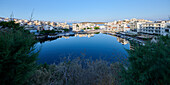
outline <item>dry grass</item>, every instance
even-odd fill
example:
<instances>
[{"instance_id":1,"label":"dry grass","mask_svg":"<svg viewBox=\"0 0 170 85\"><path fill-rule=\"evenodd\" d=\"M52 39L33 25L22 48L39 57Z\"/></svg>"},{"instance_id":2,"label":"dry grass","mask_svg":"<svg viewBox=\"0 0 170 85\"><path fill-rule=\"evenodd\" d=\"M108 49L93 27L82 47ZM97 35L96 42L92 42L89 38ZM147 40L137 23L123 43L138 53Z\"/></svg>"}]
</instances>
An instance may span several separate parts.
<instances>
[{"instance_id":1,"label":"dry grass","mask_svg":"<svg viewBox=\"0 0 170 85\"><path fill-rule=\"evenodd\" d=\"M46 68L42 67L35 72L35 73L29 81L31 85L120 85L120 77L119 72L121 71L121 67L120 64L116 63L112 64L108 64L107 62L102 60L90 61L86 59L82 59L78 58L71 61L65 61L60 63L56 65L54 64L50 65L47 67Z\"/></svg>"}]
</instances>

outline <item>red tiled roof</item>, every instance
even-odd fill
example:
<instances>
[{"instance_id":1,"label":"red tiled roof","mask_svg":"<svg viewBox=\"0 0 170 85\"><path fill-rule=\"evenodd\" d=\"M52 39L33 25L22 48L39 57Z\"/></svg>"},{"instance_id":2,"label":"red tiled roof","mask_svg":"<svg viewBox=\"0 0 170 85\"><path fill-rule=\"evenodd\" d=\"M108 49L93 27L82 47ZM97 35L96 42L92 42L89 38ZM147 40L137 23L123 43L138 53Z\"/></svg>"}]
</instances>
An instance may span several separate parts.
<instances>
[{"instance_id":1,"label":"red tiled roof","mask_svg":"<svg viewBox=\"0 0 170 85\"><path fill-rule=\"evenodd\" d=\"M118 28L116 27L111 27L114 28Z\"/></svg>"}]
</instances>

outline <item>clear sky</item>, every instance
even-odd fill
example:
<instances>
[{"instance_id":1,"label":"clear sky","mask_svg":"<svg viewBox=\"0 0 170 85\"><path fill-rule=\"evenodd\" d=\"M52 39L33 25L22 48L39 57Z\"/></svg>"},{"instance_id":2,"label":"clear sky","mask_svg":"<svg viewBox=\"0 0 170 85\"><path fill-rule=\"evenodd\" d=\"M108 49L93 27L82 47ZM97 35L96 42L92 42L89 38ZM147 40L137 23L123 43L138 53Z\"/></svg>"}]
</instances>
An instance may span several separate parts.
<instances>
[{"instance_id":1,"label":"clear sky","mask_svg":"<svg viewBox=\"0 0 170 85\"><path fill-rule=\"evenodd\" d=\"M157 20L168 19L168 16L170 16L170 0L0 0L0 17L9 17L13 10L14 16L15 18L24 19L28 19L31 15L32 10L34 9L34 20L56 21L62 22L66 21L67 22L71 22L76 21L74 22L89 21L109 21L126 19L135 18L140 18L152 20Z\"/></svg>"}]
</instances>

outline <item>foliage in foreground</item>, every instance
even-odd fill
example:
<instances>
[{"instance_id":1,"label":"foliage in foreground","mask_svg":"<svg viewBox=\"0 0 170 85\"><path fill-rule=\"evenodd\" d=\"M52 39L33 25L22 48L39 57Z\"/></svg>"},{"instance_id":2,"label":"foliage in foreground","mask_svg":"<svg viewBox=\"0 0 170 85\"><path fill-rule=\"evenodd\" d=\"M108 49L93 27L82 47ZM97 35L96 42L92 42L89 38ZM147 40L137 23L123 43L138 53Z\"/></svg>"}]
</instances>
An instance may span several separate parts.
<instances>
[{"instance_id":1,"label":"foliage in foreground","mask_svg":"<svg viewBox=\"0 0 170 85\"><path fill-rule=\"evenodd\" d=\"M170 45L170 38L168 37L161 37L157 43L152 43L150 42L148 43L144 46L140 46L138 45L134 46L134 50L130 50L129 53L129 61L130 65L129 65L128 69L125 69L122 75L123 75L124 83L126 85L169 85L170 83L170 49L169 51Z\"/></svg>"},{"instance_id":2,"label":"foliage in foreground","mask_svg":"<svg viewBox=\"0 0 170 85\"><path fill-rule=\"evenodd\" d=\"M34 71L36 65L35 63L38 51L37 53L32 52L34 51L34 49L33 47L36 42L34 38L29 32L22 29L14 28L19 26L18 25L12 22L13 25L12 26L8 24L12 24L10 22L6 22L6 23L3 22L7 28L1 30L0 33L0 84L3 85L23 85L27 80L33 72L33 69ZM14 27L12 30L11 27Z\"/></svg>"},{"instance_id":3,"label":"foliage in foreground","mask_svg":"<svg viewBox=\"0 0 170 85\"><path fill-rule=\"evenodd\" d=\"M95 61L91 61L79 59L76 59L72 61L68 61L62 62L57 65L53 64L54 65L49 65L49 66L45 64L45 65L40 67L35 73L32 77L29 82L32 85L120 85L120 77L119 73L121 69L120 65L117 63L112 64L108 64L107 62L101 60Z\"/></svg>"},{"instance_id":4,"label":"foliage in foreground","mask_svg":"<svg viewBox=\"0 0 170 85\"><path fill-rule=\"evenodd\" d=\"M134 49L129 51L129 62L130 64L128 68L123 70L122 74L120 76L119 73L122 70L120 65L116 63L112 64L108 64L107 62L99 60L100 61L92 61L77 59L72 61L68 61L62 62L57 65L46 65L41 66L35 71L36 64L35 62L37 54L32 51L34 51L33 47L35 43L33 36L26 31L22 29L18 29L18 25L12 22L8 23L9 22L0 23L0 26L4 25L5 30L0 31L0 84L3 85L27 85L25 84L32 85L113 85L120 85L122 81L126 85L169 85L170 77L170 49L169 51L170 45L170 37L161 37L158 43L148 43L144 46L137 46L139 45L134 46ZM120 80L122 76L124 80ZM14 29L5 29L7 28L12 28Z\"/></svg>"}]
</instances>

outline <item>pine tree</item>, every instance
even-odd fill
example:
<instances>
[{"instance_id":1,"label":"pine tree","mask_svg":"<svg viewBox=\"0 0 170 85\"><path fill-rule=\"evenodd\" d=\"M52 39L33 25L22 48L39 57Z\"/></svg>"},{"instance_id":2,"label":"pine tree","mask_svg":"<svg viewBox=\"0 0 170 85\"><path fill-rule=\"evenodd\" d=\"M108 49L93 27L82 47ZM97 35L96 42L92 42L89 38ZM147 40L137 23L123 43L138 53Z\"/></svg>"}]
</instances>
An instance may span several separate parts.
<instances>
[{"instance_id":1,"label":"pine tree","mask_svg":"<svg viewBox=\"0 0 170 85\"><path fill-rule=\"evenodd\" d=\"M170 39L167 35L167 37L160 37L159 41L157 43L153 43L149 42L144 46L135 45L134 48L134 50L130 50L129 53L129 61L130 65L129 65L128 69L124 69L123 74L123 80L125 85L170 85L170 50L169 51L170 45Z\"/></svg>"},{"instance_id":2,"label":"pine tree","mask_svg":"<svg viewBox=\"0 0 170 85\"><path fill-rule=\"evenodd\" d=\"M1 30L0 33L0 84L3 85L23 85L31 75L36 67L36 59L38 54L39 53L34 50L34 45L36 42L33 35L32 35L28 32L23 29L16 24L12 22L11 22L3 23L5 22L1 23L0 24L2 27L2 23L5 28L7 27L8 29ZM11 24L12 23L12 26ZM14 29L15 28L17 29Z\"/></svg>"}]
</instances>

